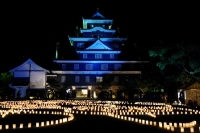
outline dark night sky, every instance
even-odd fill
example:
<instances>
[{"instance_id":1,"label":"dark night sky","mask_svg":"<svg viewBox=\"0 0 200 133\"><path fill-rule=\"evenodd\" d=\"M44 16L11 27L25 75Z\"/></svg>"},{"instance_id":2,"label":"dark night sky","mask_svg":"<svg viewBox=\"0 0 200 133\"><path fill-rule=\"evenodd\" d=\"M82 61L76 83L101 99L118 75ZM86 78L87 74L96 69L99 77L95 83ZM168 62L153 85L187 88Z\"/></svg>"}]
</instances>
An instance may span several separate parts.
<instances>
[{"instance_id":1,"label":"dark night sky","mask_svg":"<svg viewBox=\"0 0 200 133\"><path fill-rule=\"evenodd\" d=\"M1 21L1 59L0 70L8 70L19 65L29 57L34 61L43 67L48 67L48 65L52 60L55 54L55 45L57 41L60 41L62 45L69 45L67 35L73 36L76 26L82 27L82 17L90 17L95 13L97 5L99 6L101 14L108 18L113 18L115 26L120 28L122 33L130 38L135 42L144 46L152 45L160 39L164 38L165 39L198 39L200 27L198 18L199 18L200 9L198 8L196 3L135 3L131 1L124 3L123 2L117 3L112 2L103 3L103 1L91 2L93 1L81 2L76 1L71 3L22 3L8 3L2 4Z\"/></svg>"}]
</instances>

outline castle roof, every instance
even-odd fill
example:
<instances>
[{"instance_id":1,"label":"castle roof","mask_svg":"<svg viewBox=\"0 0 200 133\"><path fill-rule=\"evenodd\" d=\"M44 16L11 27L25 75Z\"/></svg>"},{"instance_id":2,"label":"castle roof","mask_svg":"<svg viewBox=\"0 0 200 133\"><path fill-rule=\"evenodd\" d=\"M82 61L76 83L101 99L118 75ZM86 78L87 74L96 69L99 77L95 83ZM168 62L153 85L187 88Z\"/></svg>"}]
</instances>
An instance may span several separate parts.
<instances>
[{"instance_id":1,"label":"castle roof","mask_svg":"<svg viewBox=\"0 0 200 133\"><path fill-rule=\"evenodd\" d=\"M113 50L104 44L103 43L103 42L98 39L97 41L96 41L91 45L84 50Z\"/></svg>"},{"instance_id":2,"label":"castle roof","mask_svg":"<svg viewBox=\"0 0 200 133\"><path fill-rule=\"evenodd\" d=\"M28 59L28 60L24 62L24 63L13 69L9 70L9 72L12 72L20 70L21 71L36 70L41 71L45 71L49 73L49 71L39 66L30 59Z\"/></svg>"}]
</instances>

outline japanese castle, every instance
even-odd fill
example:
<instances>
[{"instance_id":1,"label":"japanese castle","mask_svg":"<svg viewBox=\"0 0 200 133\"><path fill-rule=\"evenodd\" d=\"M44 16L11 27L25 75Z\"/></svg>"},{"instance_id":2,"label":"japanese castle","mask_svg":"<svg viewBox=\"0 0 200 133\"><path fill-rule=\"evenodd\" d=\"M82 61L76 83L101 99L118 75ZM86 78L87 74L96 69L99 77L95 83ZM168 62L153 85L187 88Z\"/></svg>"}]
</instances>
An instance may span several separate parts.
<instances>
[{"instance_id":1,"label":"japanese castle","mask_svg":"<svg viewBox=\"0 0 200 133\"><path fill-rule=\"evenodd\" d=\"M123 44L128 38L120 38L120 36L115 37L116 29L113 29L112 25L113 23L113 19L107 19L98 11L90 18L82 18L82 23L83 25L78 34L73 37L69 36L68 38L71 46L75 48L79 58L78 60L69 60L61 59L57 58L58 52L56 50L56 57L52 62L56 65L55 69L50 72L42 68L41 72L47 76L42 79L37 80L46 82L48 78L53 78L57 80L63 89L75 91L76 93L76 97L91 97L96 98L100 92L104 89L110 90L115 93L119 89L123 89L123 84L126 79L127 75L141 74L141 70L137 70L140 68L134 66L136 65L146 63L149 61L135 61L119 60L118 58L123 46ZM40 89L45 89L44 83L42 83L43 87ZM12 69L10 72L16 71L16 69ZM33 61L29 60L29 64L32 62ZM103 87L110 86L107 88ZM33 77L29 79L34 79ZM39 66L36 67L39 68Z\"/></svg>"}]
</instances>

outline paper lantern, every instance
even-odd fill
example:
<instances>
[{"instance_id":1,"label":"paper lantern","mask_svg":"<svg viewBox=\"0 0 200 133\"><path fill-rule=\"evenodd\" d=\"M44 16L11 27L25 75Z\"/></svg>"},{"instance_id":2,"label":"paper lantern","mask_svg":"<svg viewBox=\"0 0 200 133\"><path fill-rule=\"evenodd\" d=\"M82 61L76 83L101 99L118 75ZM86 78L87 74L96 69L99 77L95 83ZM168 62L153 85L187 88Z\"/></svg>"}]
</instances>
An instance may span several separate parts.
<instances>
[{"instance_id":1,"label":"paper lantern","mask_svg":"<svg viewBox=\"0 0 200 133\"><path fill-rule=\"evenodd\" d=\"M170 126L168 125L166 126L167 130L170 130Z\"/></svg>"},{"instance_id":2,"label":"paper lantern","mask_svg":"<svg viewBox=\"0 0 200 133\"><path fill-rule=\"evenodd\" d=\"M182 126L180 129L180 132L184 132L184 128Z\"/></svg>"},{"instance_id":3,"label":"paper lantern","mask_svg":"<svg viewBox=\"0 0 200 133\"><path fill-rule=\"evenodd\" d=\"M174 127L172 125L171 127L171 131L174 131Z\"/></svg>"},{"instance_id":4,"label":"paper lantern","mask_svg":"<svg viewBox=\"0 0 200 133\"><path fill-rule=\"evenodd\" d=\"M159 122L159 126L161 129L162 125L162 122Z\"/></svg>"},{"instance_id":5,"label":"paper lantern","mask_svg":"<svg viewBox=\"0 0 200 133\"><path fill-rule=\"evenodd\" d=\"M20 128L23 128L23 123L20 123Z\"/></svg>"},{"instance_id":6,"label":"paper lantern","mask_svg":"<svg viewBox=\"0 0 200 133\"><path fill-rule=\"evenodd\" d=\"M182 127L182 123L179 123L179 127Z\"/></svg>"},{"instance_id":7,"label":"paper lantern","mask_svg":"<svg viewBox=\"0 0 200 133\"><path fill-rule=\"evenodd\" d=\"M36 127L39 127L39 122L36 122Z\"/></svg>"},{"instance_id":8,"label":"paper lantern","mask_svg":"<svg viewBox=\"0 0 200 133\"><path fill-rule=\"evenodd\" d=\"M9 124L5 125L5 129L9 129L9 125L7 125Z\"/></svg>"},{"instance_id":9,"label":"paper lantern","mask_svg":"<svg viewBox=\"0 0 200 133\"><path fill-rule=\"evenodd\" d=\"M149 123L147 119L146 122L147 126Z\"/></svg>"},{"instance_id":10,"label":"paper lantern","mask_svg":"<svg viewBox=\"0 0 200 133\"><path fill-rule=\"evenodd\" d=\"M41 122L41 126L44 126L44 122Z\"/></svg>"},{"instance_id":11,"label":"paper lantern","mask_svg":"<svg viewBox=\"0 0 200 133\"><path fill-rule=\"evenodd\" d=\"M31 128L31 123L28 123L28 128Z\"/></svg>"},{"instance_id":12,"label":"paper lantern","mask_svg":"<svg viewBox=\"0 0 200 133\"><path fill-rule=\"evenodd\" d=\"M61 118L59 121L59 123L62 123L63 122Z\"/></svg>"},{"instance_id":13,"label":"paper lantern","mask_svg":"<svg viewBox=\"0 0 200 133\"><path fill-rule=\"evenodd\" d=\"M16 129L16 124L14 124L12 125L13 129Z\"/></svg>"},{"instance_id":14,"label":"paper lantern","mask_svg":"<svg viewBox=\"0 0 200 133\"><path fill-rule=\"evenodd\" d=\"M145 124L145 120L142 120L142 124Z\"/></svg>"},{"instance_id":15,"label":"paper lantern","mask_svg":"<svg viewBox=\"0 0 200 133\"><path fill-rule=\"evenodd\" d=\"M192 127L190 127L190 132L194 132L194 128Z\"/></svg>"},{"instance_id":16,"label":"paper lantern","mask_svg":"<svg viewBox=\"0 0 200 133\"><path fill-rule=\"evenodd\" d=\"M177 123L174 123L174 127L177 127Z\"/></svg>"},{"instance_id":17,"label":"paper lantern","mask_svg":"<svg viewBox=\"0 0 200 133\"><path fill-rule=\"evenodd\" d=\"M54 123L53 119L52 121L51 119L51 125L55 124Z\"/></svg>"}]
</instances>

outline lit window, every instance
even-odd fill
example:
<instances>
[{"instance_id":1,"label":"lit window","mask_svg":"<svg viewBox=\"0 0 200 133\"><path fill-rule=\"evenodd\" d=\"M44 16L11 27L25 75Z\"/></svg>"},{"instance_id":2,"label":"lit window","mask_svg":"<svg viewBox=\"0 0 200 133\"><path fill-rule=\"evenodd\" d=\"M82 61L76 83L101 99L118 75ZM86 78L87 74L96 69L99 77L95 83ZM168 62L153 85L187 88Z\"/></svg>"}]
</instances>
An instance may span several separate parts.
<instances>
[{"instance_id":1,"label":"lit window","mask_svg":"<svg viewBox=\"0 0 200 133\"><path fill-rule=\"evenodd\" d=\"M84 48L84 43L77 43L77 48Z\"/></svg>"},{"instance_id":2,"label":"lit window","mask_svg":"<svg viewBox=\"0 0 200 133\"><path fill-rule=\"evenodd\" d=\"M110 59L114 59L114 54L110 54Z\"/></svg>"},{"instance_id":3,"label":"lit window","mask_svg":"<svg viewBox=\"0 0 200 133\"><path fill-rule=\"evenodd\" d=\"M102 54L95 54L95 58L97 59L101 59L102 58Z\"/></svg>"},{"instance_id":4,"label":"lit window","mask_svg":"<svg viewBox=\"0 0 200 133\"><path fill-rule=\"evenodd\" d=\"M114 67L115 70L120 70L122 68L121 64L115 64Z\"/></svg>"},{"instance_id":5,"label":"lit window","mask_svg":"<svg viewBox=\"0 0 200 133\"><path fill-rule=\"evenodd\" d=\"M93 70L93 64L86 64L86 70Z\"/></svg>"},{"instance_id":6,"label":"lit window","mask_svg":"<svg viewBox=\"0 0 200 133\"><path fill-rule=\"evenodd\" d=\"M101 70L108 70L108 64L101 64Z\"/></svg>"},{"instance_id":7,"label":"lit window","mask_svg":"<svg viewBox=\"0 0 200 133\"><path fill-rule=\"evenodd\" d=\"M85 82L90 82L90 77L88 76L85 77Z\"/></svg>"},{"instance_id":8,"label":"lit window","mask_svg":"<svg viewBox=\"0 0 200 133\"><path fill-rule=\"evenodd\" d=\"M96 77L96 82L103 82L103 77Z\"/></svg>"},{"instance_id":9,"label":"lit window","mask_svg":"<svg viewBox=\"0 0 200 133\"><path fill-rule=\"evenodd\" d=\"M119 77L117 76L114 77L114 82L119 82Z\"/></svg>"},{"instance_id":10,"label":"lit window","mask_svg":"<svg viewBox=\"0 0 200 133\"><path fill-rule=\"evenodd\" d=\"M64 83L66 80L66 76L61 76L61 83Z\"/></svg>"},{"instance_id":11,"label":"lit window","mask_svg":"<svg viewBox=\"0 0 200 133\"><path fill-rule=\"evenodd\" d=\"M79 64L74 64L74 70L79 70Z\"/></svg>"},{"instance_id":12,"label":"lit window","mask_svg":"<svg viewBox=\"0 0 200 133\"><path fill-rule=\"evenodd\" d=\"M66 70L66 64L62 64L62 70Z\"/></svg>"},{"instance_id":13,"label":"lit window","mask_svg":"<svg viewBox=\"0 0 200 133\"><path fill-rule=\"evenodd\" d=\"M75 82L80 82L80 77L79 76L75 76Z\"/></svg>"},{"instance_id":14,"label":"lit window","mask_svg":"<svg viewBox=\"0 0 200 133\"><path fill-rule=\"evenodd\" d=\"M87 58L87 54L83 54L83 59L86 59Z\"/></svg>"}]
</instances>

